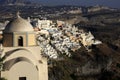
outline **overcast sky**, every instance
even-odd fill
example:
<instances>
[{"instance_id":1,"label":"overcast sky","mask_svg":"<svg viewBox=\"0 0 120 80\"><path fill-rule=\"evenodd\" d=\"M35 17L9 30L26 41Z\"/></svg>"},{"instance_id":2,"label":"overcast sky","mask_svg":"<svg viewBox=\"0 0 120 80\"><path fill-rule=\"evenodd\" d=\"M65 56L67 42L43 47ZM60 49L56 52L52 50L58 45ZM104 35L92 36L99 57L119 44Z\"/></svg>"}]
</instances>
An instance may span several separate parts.
<instances>
[{"instance_id":1,"label":"overcast sky","mask_svg":"<svg viewBox=\"0 0 120 80\"><path fill-rule=\"evenodd\" d=\"M47 5L74 5L87 6L93 6L98 4L99 5L103 5L115 8L120 8L120 0L37 0L40 1L42 3L43 3Z\"/></svg>"}]
</instances>

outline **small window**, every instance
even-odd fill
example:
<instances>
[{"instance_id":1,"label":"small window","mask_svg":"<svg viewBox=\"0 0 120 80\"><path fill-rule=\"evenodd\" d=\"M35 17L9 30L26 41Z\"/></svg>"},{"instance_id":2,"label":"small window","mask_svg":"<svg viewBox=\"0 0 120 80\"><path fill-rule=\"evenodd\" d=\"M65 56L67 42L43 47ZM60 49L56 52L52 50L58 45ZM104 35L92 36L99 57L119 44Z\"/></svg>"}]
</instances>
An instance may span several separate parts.
<instances>
[{"instance_id":1,"label":"small window","mask_svg":"<svg viewBox=\"0 0 120 80\"><path fill-rule=\"evenodd\" d=\"M19 80L27 80L26 77L19 77Z\"/></svg>"},{"instance_id":2,"label":"small window","mask_svg":"<svg viewBox=\"0 0 120 80\"><path fill-rule=\"evenodd\" d=\"M23 38L24 37L20 36L18 38L18 46L23 46Z\"/></svg>"}]
</instances>

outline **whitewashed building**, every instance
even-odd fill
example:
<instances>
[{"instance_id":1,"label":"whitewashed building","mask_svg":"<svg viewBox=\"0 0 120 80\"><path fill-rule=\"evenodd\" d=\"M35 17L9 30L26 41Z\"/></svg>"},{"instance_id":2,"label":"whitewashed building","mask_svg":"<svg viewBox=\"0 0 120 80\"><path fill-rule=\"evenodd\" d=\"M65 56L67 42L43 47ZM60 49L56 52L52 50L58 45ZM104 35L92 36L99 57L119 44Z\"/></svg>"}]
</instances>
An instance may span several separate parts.
<instances>
[{"instance_id":1,"label":"whitewashed building","mask_svg":"<svg viewBox=\"0 0 120 80\"><path fill-rule=\"evenodd\" d=\"M6 56L6 57L3 63L3 69L1 73L1 76L6 78L8 80L48 80L48 76L47 59L43 57L42 58L41 47L36 44L36 40L35 33L31 24L26 20L22 18L18 15L17 14L17 18L7 24L3 33L3 44L4 48L3 51L2 56Z\"/></svg>"},{"instance_id":2,"label":"whitewashed building","mask_svg":"<svg viewBox=\"0 0 120 80\"><path fill-rule=\"evenodd\" d=\"M52 22L51 20L40 20L38 19L34 21L33 22L34 27L38 27L40 29L48 28L52 28L53 27Z\"/></svg>"}]
</instances>

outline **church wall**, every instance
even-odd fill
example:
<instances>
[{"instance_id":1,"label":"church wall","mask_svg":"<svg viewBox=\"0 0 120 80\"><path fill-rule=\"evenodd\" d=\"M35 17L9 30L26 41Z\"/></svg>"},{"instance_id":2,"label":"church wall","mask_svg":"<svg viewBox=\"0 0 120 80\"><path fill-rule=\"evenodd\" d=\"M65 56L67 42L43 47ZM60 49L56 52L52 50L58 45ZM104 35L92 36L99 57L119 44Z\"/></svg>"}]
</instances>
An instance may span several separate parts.
<instances>
[{"instance_id":1,"label":"church wall","mask_svg":"<svg viewBox=\"0 0 120 80\"><path fill-rule=\"evenodd\" d=\"M33 64L37 66L36 68L38 69L38 73L39 79L36 80L47 80L48 80L48 70L47 63L47 59L43 57L39 54L41 54L41 48L39 46L36 46L32 47L4 47L4 55L6 51L7 52L13 50L19 49L23 49L24 50L19 50L15 52L11 53L10 57L9 57L4 61L7 61L14 58L19 57L23 57L27 58L33 62ZM3 72L3 74L6 78L6 75L8 77L10 73L10 72L13 73L13 70L12 72L11 71L5 72L7 73ZM8 79L11 80L18 80L16 79ZM26 70L27 71L25 67L23 70L23 71ZM13 69L16 69L17 72L17 67ZM27 80L31 80L31 79L27 79ZM29 68L30 67L26 68L29 69ZM36 79L32 79L33 80L34 80Z\"/></svg>"},{"instance_id":2,"label":"church wall","mask_svg":"<svg viewBox=\"0 0 120 80\"><path fill-rule=\"evenodd\" d=\"M8 78L9 74L8 75L9 71L1 71L1 77L4 77L6 80Z\"/></svg>"},{"instance_id":3,"label":"church wall","mask_svg":"<svg viewBox=\"0 0 120 80\"><path fill-rule=\"evenodd\" d=\"M36 45L35 34L28 34L28 46L31 46Z\"/></svg>"},{"instance_id":4,"label":"church wall","mask_svg":"<svg viewBox=\"0 0 120 80\"><path fill-rule=\"evenodd\" d=\"M12 34L8 33L10 34L5 33L3 39L3 46L5 47L9 47L13 46L13 34L11 33Z\"/></svg>"},{"instance_id":5,"label":"church wall","mask_svg":"<svg viewBox=\"0 0 120 80\"><path fill-rule=\"evenodd\" d=\"M38 80L48 80L48 68L46 60L42 60L42 64L39 64L38 69L39 67L39 75L40 79Z\"/></svg>"},{"instance_id":6,"label":"church wall","mask_svg":"<svg viewBox=\"0 0 120 80\"><path fill-rule=\"evenodd\" d=\"M21 47L12 47L11 49L10 47L4 48L4 52L3 53L4 53L4 56L5 54L8 54L8 53L11 54L7 57L7 59L5 59L5 61L8 61L10 60L18 57L24 57L30 60L33 62L33 64L35 64L36 65L38 63L39 57L38 58L35 55L40 53L32 53L31 50L26 49ZM9 52L10 52L10 53Z\"/></svg>"},{"instance_id":7,"label":"church wall","mask_svg":"<svg viewBox=\"0 0 120 80\"><path fill-rule=\"evenodd\" d=\"M33 47L35 48L29 47L28 50L31 50L32 53L41 53L39 54L34 55L37 57L35 58L40 58L39 61L38 67L39 71L39 75L40 79L38 80L48 80L48 72L47 59L46 58L41 56L40 54L43 54L39 51L41 51L41 49L38 45L38 47Z\"/></svg>"},{"instance_id":8,"label":"church wall","mask_svg":"<svg viewBox=\"0 0 120 80\"><path fill-rule=\"evenodd\" d=\"M26 80L39 80L38 70L37 70L36 66L27 62L23 61L22 61L20 62L19 62L14 65L13 66L9 71L9 73L8 80L19 80L20 77L26 77ZM11 73L12 73L12 74L11 75Z\"/></svg>"}]
</instances>

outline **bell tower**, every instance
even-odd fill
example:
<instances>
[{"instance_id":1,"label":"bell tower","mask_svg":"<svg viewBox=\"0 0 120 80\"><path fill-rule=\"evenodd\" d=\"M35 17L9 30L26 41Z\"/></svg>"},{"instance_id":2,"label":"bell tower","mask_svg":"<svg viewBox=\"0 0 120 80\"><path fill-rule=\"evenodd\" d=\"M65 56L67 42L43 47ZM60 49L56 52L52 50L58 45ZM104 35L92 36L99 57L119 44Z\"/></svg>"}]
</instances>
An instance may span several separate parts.
<instances>
[{"instance_id":1,"label":"bell tower","mask_svg":"<svg viewBox=\"0 0 120 80\"><path fill-rule=\"evenodd\" d=\"M35 46L36 45L35 34L35 33L31 24L26 20L20 17L19 12L16 14L16 19L15 19L9 23L7 25L3 33L4 33L3 44L5 47L10 47L15 46L13 47L17 46L15 47L22 46Z\"/></svg>"}]
</instances>

